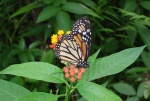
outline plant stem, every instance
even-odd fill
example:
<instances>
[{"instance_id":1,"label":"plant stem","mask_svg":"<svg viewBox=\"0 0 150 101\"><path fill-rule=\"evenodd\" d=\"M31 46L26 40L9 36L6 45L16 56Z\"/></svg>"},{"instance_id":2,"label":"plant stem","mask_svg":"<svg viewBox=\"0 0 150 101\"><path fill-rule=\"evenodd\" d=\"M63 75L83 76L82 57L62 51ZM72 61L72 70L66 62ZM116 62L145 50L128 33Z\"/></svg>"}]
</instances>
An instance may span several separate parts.
<instances>
[{"instance_id":1,"label":"plant stem","mask_svg":"<svg viewBox=\"0 0 150 101\"><path fill-rule=\"evenodd\" d=\"M60 94L62 95L58 95L58 97L63 97L67 95L64 94Z\"/></svg>"},{"instance_id":2,"label":"plant stem","mask_svg":"<svg viewBox=\"0 0 150 101\"><path fill-rule=\"evenodd\" d=\"M73 84L71 83L72 84L68 87L67 85L66 88L66 94L65 101L69 101L70 93L70 92L72 88Z\"/></svg>"}]
</instances>

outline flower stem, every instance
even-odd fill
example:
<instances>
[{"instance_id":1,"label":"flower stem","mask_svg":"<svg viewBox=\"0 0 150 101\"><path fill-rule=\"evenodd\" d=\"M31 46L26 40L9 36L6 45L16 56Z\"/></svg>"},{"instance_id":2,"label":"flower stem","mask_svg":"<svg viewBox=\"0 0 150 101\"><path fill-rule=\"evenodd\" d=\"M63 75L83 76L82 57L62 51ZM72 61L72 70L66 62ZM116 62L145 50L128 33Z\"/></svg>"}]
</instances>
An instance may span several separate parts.
<instances>
[{"instance_id":1,"label":"flower stem","mask_svg":"<svg viewBox=\"0 0 150 101\"><path fill-rule=\"evenodd\" d=\"M66 86L66 94L65 101L69 101L70 93L70 92L72 88L72 84L73 86L72 82L71 84L68 88L68 86Z\"/></svg>"}]
</instances>

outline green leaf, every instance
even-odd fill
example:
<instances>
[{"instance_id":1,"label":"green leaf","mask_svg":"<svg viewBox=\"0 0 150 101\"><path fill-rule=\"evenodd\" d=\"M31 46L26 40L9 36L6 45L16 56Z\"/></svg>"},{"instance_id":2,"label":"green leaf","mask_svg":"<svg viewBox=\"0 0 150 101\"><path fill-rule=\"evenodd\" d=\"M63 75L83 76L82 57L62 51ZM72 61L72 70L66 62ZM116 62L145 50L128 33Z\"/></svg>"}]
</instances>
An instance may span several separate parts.
<instances>
[{"instance_id":1,"label":"green leaf","mask_svg":"<svg viewBox=\"0 0 150 101\"><path fill-rule=\"evenodd\" d=\"M127 35L132 45L133 45L133 44L135 40L137 35L137 31L132 29L127 29L129 30L126 30Z\"/></svg>"},{"instance_id":2,"label":"green leaf","mask_svg":"<svg viewBox=\"0 0 150 101\"><path fill-rule=\"evenodd\" d=\"M107 53L107 52L110 53L113 51L117 50L119 45L118 44L118 40L115 38L114 38L110 37L112 38L108 38L105 40L105 44L103 44L103 51ZM110 49L110 47L111 47L111 48Z\"/></svg>"},{"instance_id":3,"label":"green leaf","mask_svg":"<svg viewBox=\"0 0 150 101\"><path fill-rule=\"evenodd\" d=\"M51 4L53 1L54 0L41 0L46 4Z\"/></svg>"},{"instance_id":4,"label":"green leaf","mask_svg":"<svg viewBox=\"0 0 150 101\"><path fill-rule=\"evenodd\" d=\"M89 71L89 73L87 72L86 76L88 76L88 79L87 80L89 81L100 78L110 75L115 74L120 72L132 64L139 56L145 47L146 46L141 46L143 47L130 48L117 53L113 54L112 55L97 59L95 61L92 66L88 69Z\"/></svg>"},{"instance_id":5,"label":"green leaf","mask_svg":"<svg viewBox=\"0 0 150 101\"><path fill-rule=\"evenodd\" d=\"M62 0L61 1L59 0L54 0L53 2L53 6L59 7L61 4Z\"/></svg>"},{"instance_id":6,"label":"green leaf","mask_svg":"<svg viewBox=\"0 0 150 101\"><path fill-rule=\"evenodd\" d=\"M29 45L29 49L31 49L35 48L41 44L41 41L36 41L34 42Z\"/></svg>"},{"instance_id":7,"label":"green leaf","mask_svg":"<svg viewBox=\"0 0 150 101\"><path fill-rule=\"evenodd\" d=\"M150 94L149 89L145 89L144 92L144 98L147 99L148 98Z\"/></svg>"},{"instance_id":8,"label":"green leaf","mask_svg":"<svg viewBox=\"0 0 150 101\"><path fill-rule=\"evenodd\" d=\"M150 31L145 25L141 24L143 23L136 22L134 25L136 26L136 29L140 37L144 43L145 44L147 44L147 48L150 52L150 33L149 35Z\"/></svg>"},{"instance_id":9,"label":"green leaf","mask_svg":"<svg viewBox=\"0 0 150 101\"><path fill-rule=\"evenodd\" d=\"M90 66L88 67L91 67L96 58L100 51L100 48L97 52L88 58L88 62ZM89 78L90 71L89 68L87 68L85 73L84 74L82 78L79 82L82 82L82 80L88 80Z\"/></svg>"},{"instance_id":10,"label":"green leaf","mask_svg":"<svg viewBox=\"0 0 150 101\"><path fill-rule=\"evenodd\" d=\"M117 84L113 84L113 88L119 92L119 93L127 95L136 95L136 92L134 88L130 85L126 83L115 83Z\"/></svg>"},{"instance_id":11,"label":"green leaf","mask_svg":"<svg viewBox=\"0 0 150 101\"><path fill-rule=\"evenodd\" d=\"M89 101L87 100L83 97L82 97L78 100L76 101Z\"/></svg>"},{"instance_id":12,"label":"green leaf","mask_svg":"<svg viewBox=\"0 0 150 101\"><path fill-rule=\"evenodd\" d=\"M79 1L83 3L83 4L88 6L94 9L96 9L96 5L94 1L90 0L81 0Z\"/></svg>"},{"instance_id":13,"label":"green leaf","mask_svg":"<svg viewBox=\"0 0 150 101\"><path fill-rule=\"evenodd\" d=\"M100 48L97 52L88 58L88 62L90 65L91 66L95 60L98 55L100 51Z\"/></svg>"},{"instance_id":14,"label":"green leaf","mask_svg":"<svg viewBox=\"0 0 150 101\"><path fill-rule=\"evenodd\" d=\"M28 59L30 62L33 61L35 61L35 57L33 53L30 51L27 52Z\"/></svg>"},{"instance_id":15,"label":"green leaf","mask_svg":"<svg viewBox=\"0 0 150 101\"><path fill-rule=\"evenodd\" d=\"M132 68L127 70L126 72L127 74L131 74L131 75L135 73L148 72L146 71L150 70L150 68L140 67L132 67Z\"/></svg>"},{"instance_id":16,"label":"green leaf","mask_svg":"<svg viewBox=\"0 0 150 101\"><path fill-rule=\"evenodd\" d=\"M89 101L87 100L83 97L82 97L77 101Z\"/></svg>"},{"instance_id":17,"label":"green leaf","mask_svg":"<svg viewBox=\"0 0 150 101\"><path fill-rule=\"evenodd\" d=\"M0 74L10 74L18 76L26 77L31 79L40 80L48 82L59 83L64 83L65 81L63 73L63 71L57 67L53 65L47 63L41 62L27 62L29 63L25 63L12 65L0 72Z\"/></svg>"},{"instance_id":18,"label":"green leaf","mask_svg":"<svg viewBox=\"0 0 150 101\"><path fill-rule=\"evenodd\" d=\"M54 59L54 51L52 50L48 50L50 51L43 52L43 54L40 61L43 62L45 62L52 63Z\"/></svg>"},{"instance_id":19,"label":"green leaf","mask_svg":"<svg viewBox=\"0 0 150 101\"><path fill-rule=\"evenodd\" d=\"M70 30L71 28L71 22L70 17L68 13L63 11L60 11L57 15L56 17L58 29L60 30L64 30L65 32Z\"/></svg>"},{"instance_id":20,"label":"green leaf","mask_svg":"<svg viewBox=\"0 0 150 101\"><path fill-rule=\"evenodd\" d=\"M87 14L91 15L95 17L99 17L97 18L104 19L98 15L93 11L85 6L79 3L68 2L66 3L62 6L63 11L64 10L72 13L79 14Z\"/></svg>"},{"instance_id":21,"label":"green leaf","mask_svg":"<svg viewBox=\"0 0 150 101\"><path fill-rule=\"evenodd\" d=\"M58 101L58 96L56 95L46 93L42 92L34 92L32 93L31 93L17 100L18 101Z\"/></svg>"},{"instance_id":22,"label":"green leaf","mask_svg":"<svg viewBox=\"0 0 150 101\"><path fill-rule=\"evenodd\" d=\"M144 63L146 66L146 67L150 67L150 52L143 51L141 55L142 57L142 59Z\"/></svg>"},{"instance_id":23,"label":"green leaf","mask_svg":"<svg viewBox=\"0 0 150 101\"><path fill-rule=\"evenodd\" d=\"M22 37L19 41L19 46L20 50L23 50L25 47L25 41Z\"/></svg>"},{"instance_id":24,"label":"green leaf","mask_svg":"<svg viewBox=\"0 0 150 101\"><path fill-rule=\"evenodd\" d=\"M40 13L37 19L37 23L47 20L56 14L57 14L57 13L59 10L60 9L54 6L50 5L48 6L47 6L44 8L43 9Z\"/></svg>"},{"instance_id":25,"label":"green leaf","mask_svg":"<svg viewBox=\"0 0 150 101\"><path fill-rule=\"evenodd\" d=\"M131 1L127 0L124 7L124 10L129 11L135 11L135 10L137 7L137 3L135 1Z\"/></svg>"},{"instance_id":26,"label":"green leaf","mask_svg":"<svg viewBox=\"0 0 150 101\"><path fill-rule=\"evenodd\" d=\"M44 43L48 42L46 41L49 40L50 37L52 33L53 27L52 29L51 22L50 23L48 22L46 29L45 27L44 36ZM52 19L51 21L53 22Z\"/></svg>"},{"instance_id":27,"label":"green leaf","mask_svg":"<svg viewBox=\"0 0 150 101\"><path fill-rule=\"evenodd\" d=\"M21 37L29 37L34 36L34 37L44 32L46 27L48 26L45 25L40 25L32 28L27 32L22 33L20 36Z\"/></svg>"},{"instance_id":28,"label":"green leaf","mask_svg":"<svg viewBox=\"0 0 150 101\"><path fill-rule=\"evenodd\" d=\"M134 97L130 97L125 101L139 101L139 97L135 96Z\"/></svg>"},{"instance_id":29,"label":"green leaf","mask_svg":"<svg viewBox=\"0 0 150 101\"><path fill-rule=\"evenodd\" d=\"M18 57L21 63L28 62L29 60L28 61L28 56L26 52L20 52L18 55Z\"/></svg>"},{"instance_id":30,"label":"green leaf","mask_svg":"<svg viewBox=\"0 0 150 101\"><path fill-rule=\"evenodd\" d=\"M64 4L67 3L67 0L62 0L58 1L62 3L60 4Z\"/></svg>"},{"instance_id":31,"label":"green leaf","mask_svg":"<svg viewBox=\"0 0 150 101\"><path fill-rule=\"evenodd\" d=\"M30 91L16 84L6 81L0 79L0 101L15 101L20 98L30 93Z\"/></svg>"},{"instance_id":32,"label":"green leaf","mask_svg":"<svg viewBox=\"0 0 150 101\"><path fill-rule=\"evenodd\" d=\"M122 101L121 98L112 92L101 86L91 82L83 82L81 83L80 83L76 86L79 92L83 97L89 101Z\"/></svg>"},{"instance_id":33,"label":"green leaf","mask_svg":"<svg viewBox=\"0 0 150 101\"><path fill-rule=\"evenodd\" d=\"M24 84L24 79L21 77L13 77L10 81L21 86L25 85Z\"/></svg>"},{"instance_id":34,"label":"green leaf","mask_svg":"<svg viewBox=\"0 0 150 101\"><path fill-rule=\"evenodd\" d=\"M9 19L10 19L23 13L25 13L31 11L31 10L42 6L44 5L40 2L33 2L35 3L30 3L30 4L21 8L15 13L12 15L11 15Z\"/></svg>"},{"instance_id":35,"label":"green leaf","mask_svg":"<svg viewBox=\"0 0 150 101\"><path fill-rule=\"evenodd\" d=\"M148 10L150 10L150 6L148 5L150 5L150 1L142 1L140 4L142 7Z\"/></svg>"},{"instance_id":36,"label":"green leaf","mask_svg":"<svg viewBox=\"0 0 150 101\"><path fill-rule=\"evenodd\" d=\"M144 82L140 83L140 84L137 91L137 96L139 97L143 97L144 93L145 86L146 84L147 83Z\"/></svg>"}]
</instances>

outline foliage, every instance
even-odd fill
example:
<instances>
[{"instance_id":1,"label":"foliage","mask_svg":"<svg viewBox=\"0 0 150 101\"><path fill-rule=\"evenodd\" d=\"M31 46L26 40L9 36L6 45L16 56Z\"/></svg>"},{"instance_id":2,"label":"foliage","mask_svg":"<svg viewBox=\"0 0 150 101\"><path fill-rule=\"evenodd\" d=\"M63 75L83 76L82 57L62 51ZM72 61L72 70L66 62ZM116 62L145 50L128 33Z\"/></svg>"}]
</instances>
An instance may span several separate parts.
<instances>
[{"instance_id":1,"label":"foliage","mask_svg":"<svg viewBox=\"0 0 150 101\"><path fill-rule=\"evenodd\" d=\"M14 66L14 70L13 70L8 73L19 76L0 75L0 78L6 80L10 82L8 82L1 80L2 83L6 83L6 85L10 85L14 86L11 82L21 85L27 88L31 91L36 91L49 92L49 89L52 89L52 94L42 93L38 92L27 95L22 95L26 98L22 98L23 101L26 101L28 96L35 98L38 96L43 95L44 98L48 98L52 96L55 101L58 97L62 100L59 96L53 95L59 88L59 93L63 94L65 89L64 84L61 84L65 79L61 76L59 82L56 79L52 80L44 76L49 75L54 71L47 73L53 66L57 70L62 74L62 70L57 67L62 67L59 61L56 60L54 53L54 51L49 49L50 40L49 37L54 33L61 29L65 31L71 30L71 27L74 21L81 17L86 15L90 19L92 32L92 43L91 54L96 54L88 58L92 67L88 69L85 75L82 79L84 79L86 84L90 85L96 89L103 89L107 92L107 88L103 88L98 84L101 84L114 92L120 96L123 100L130 101L134 101L145 100L149 101L149 83L144 84L149 80L150 76L149 72L150 62L150 30L149 31L150 23L150 19L149 15L150 7L150 1L146 0L93 0L95 1L89 0L38 0L27 0L23 1L13 0L2 0L0 3L0 19L1 17L0 26L0 70L9 70L9 68ZM120 52L121 56L115 53L124 49L134 47L141 46L143 45L147 45L146 49L142 52L141 56L135 61L136 58L137 58L142 50L138 53L137 53L141 48L135 48L135 53L129 50L126 54ZM82 91L86 91L89 89L84 89L82 90L78 90L79 92L84 98L78 99L81 101L88 99L87 95ZM126 89L127 93L123 93L120 89L125 87L132 88L132 92L135 94L129 94L130 90ZM15 68L24 68L26 72L22 73L24 71L20 69L20 75L16 73ZM32 71L27 71L23 65L28 64ZM39 61L42 65L34 66L35 61ZM76 90L81 87L85 87L81 81L81 85L77 86ZM100 47L102 52L98 55L99 52L95 53ZM45 70L46 74L42 72L44 69L41 68L46 68ZM97 83L97 85L88 81L92 81ZM75 90L74 95L79 94ZM47 81L45 82L41 82L37 80ZM115 61L114 67L111 66ZM31 62L31 64L26 63L24 62ZM42 62L50 63L51 64L46 64ZM109 60L109 63L104 62ZM129 61L127 59L134 59ZM60 84L52 84L54 83L60 83ZM134 55L138 56L134 58ZM13 64L19 64L17 65L11 65ZM50 66L44 66L52 64ZM54 66L55 63L58 66ZM26 77L26 78L20 77L21 76ZM4 88L2 85L0 88ZM136 63L129 65L134 62ZM42 74L37 74L37 72ZM34 73L34 76L31 74ZM123 58L126 60L122 60Z\"/></svg>"},{"instance_id":2,"label":"foliage","mask_svg":"<svg viewBox=\"0 0 150 101\"><path fill-rule=\"evenodd\" d=\"M59 83L65 83L68 90L66 90L66 94L64 94L65 98L65 101L68 101L70 93L71 94L76 88L82 96L86 99L90 101L97 101L101 100L104 101L108 100L115 101L123 101L119 97L110 91L103 87L97 84L90 82L88 82L101 77L106 76L117 73L121 71L127 67L136 60L144 48L146 46L144 46L136 48L128 49L127 49L118 53L105 57L98 59L96 59L97 54L98 52L89 58L93 58L91 61L91 59L87 62L91 63L90 66L90 67L85 73L82 79L76 84L68 83L67 80L65 80L63 73L63 72L60 68L50 64L41 62L30 62L21 64L17 64L9 66L9 67L4 70L0 72L0 74L9 74L26 77L31 79L40 80L48 82ZM33 99L37 99L38 96L40 100L41 99L44 97L40 95L35 95L35 93L31 93L31 95L23 96L23 98L17 97L18 98L17 100L19 101L23 99L26 99L23 101L32 101ZM58 96L50 95L52 96L46 99L56 99L53 101L57 101L58 97L61 96L62 98L62 95L56 95ZM6 82L5 87L0 89L5 92L5 90L7 91L9 90L9 86L7 90L6 88L7 84L8 86L12 85L8 83L8 85ZM5 94L2 95L6 96L12 96L11 94L9 95ZM112 62L112 57L115 60L113 61ZM44 96L46 96L47 95L45 93L42 94L45 94ZM99 68L99 67L103 67L104 68ZM13 89L12 92L13 93L14 93ZM16 89L19 89L19 85L18 88ZM16 99L12 100L15 101ZM136 93L134 92L133 92L134 94ZM13 88L13 83L12 86Z\"/></svg>"}]
</instances>

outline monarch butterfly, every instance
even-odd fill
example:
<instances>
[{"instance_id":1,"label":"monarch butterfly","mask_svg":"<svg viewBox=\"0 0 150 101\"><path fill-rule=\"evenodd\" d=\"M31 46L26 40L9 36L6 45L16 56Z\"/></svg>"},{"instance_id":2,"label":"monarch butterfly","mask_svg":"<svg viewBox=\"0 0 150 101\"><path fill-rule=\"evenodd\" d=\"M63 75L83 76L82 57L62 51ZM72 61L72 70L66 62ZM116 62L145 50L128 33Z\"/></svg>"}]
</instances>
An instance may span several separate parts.
<instances>
[{"instance_id":1,"label":"monarch butterfly","mask_svg":"<svg viewBox=\"0 0 150 101\"><path fill-rule=\"evenodd\" d=\"M86 16L85 16L81 18L74 23L71 33L69 35L65 35L61 38L59 40L56 46L56 57L63 61L68 62L77 66L82 67L89 67L88 62L87 64L87 59L88 59L91 47L91 35L90 22Z\"/></svg>"}]
</instances>

